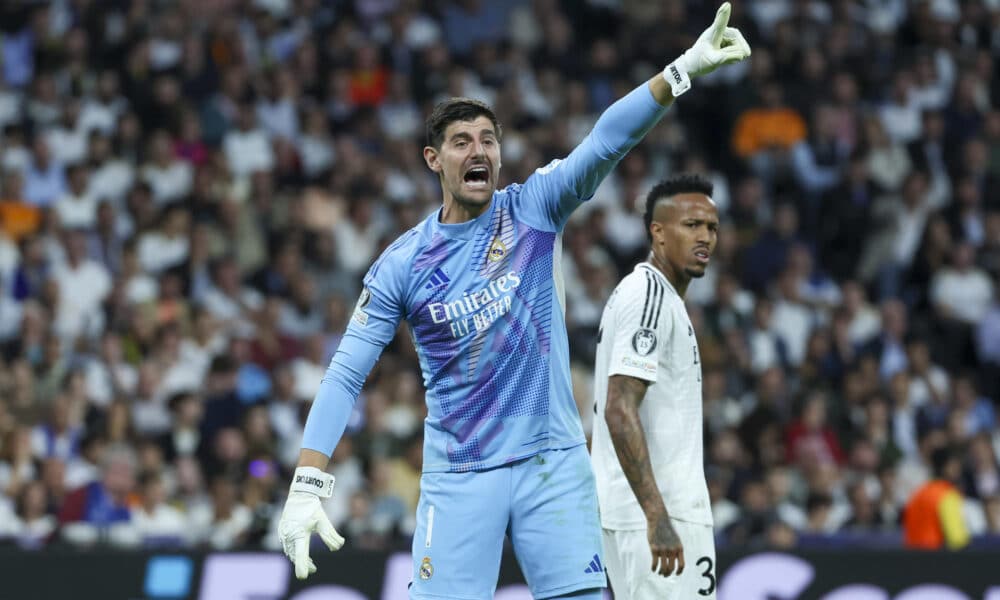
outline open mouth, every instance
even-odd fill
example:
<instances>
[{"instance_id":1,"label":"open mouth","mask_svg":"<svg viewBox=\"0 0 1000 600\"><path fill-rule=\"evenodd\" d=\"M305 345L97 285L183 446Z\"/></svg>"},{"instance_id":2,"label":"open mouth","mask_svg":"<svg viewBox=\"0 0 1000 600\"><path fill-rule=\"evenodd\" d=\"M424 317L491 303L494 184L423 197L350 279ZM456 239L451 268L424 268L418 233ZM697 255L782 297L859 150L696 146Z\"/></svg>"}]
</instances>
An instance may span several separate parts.
<instances>
[{"instance_id":1,"label":"open mouth","mask_svg":"<svg viewBox=\"0 0 1000 600\"><path fill-rule=\"evenodd\" d=\"M485 188L489 182L489 171L487 167L483 166L474 166L465 173L463 180L468 186L476 188Z\"/></svg>"},{"instance_id":2,"label":"open mouth","mask_svg":"<svg viewBox=\"0 0 1000 600\"><path fill-rule=\"evenodd\" d=\"M708 250L702 249L700 250L696 250L694 254L699 263L703 264L707 264L710 259L710 255Z\"/></svg>"}]
</instances>

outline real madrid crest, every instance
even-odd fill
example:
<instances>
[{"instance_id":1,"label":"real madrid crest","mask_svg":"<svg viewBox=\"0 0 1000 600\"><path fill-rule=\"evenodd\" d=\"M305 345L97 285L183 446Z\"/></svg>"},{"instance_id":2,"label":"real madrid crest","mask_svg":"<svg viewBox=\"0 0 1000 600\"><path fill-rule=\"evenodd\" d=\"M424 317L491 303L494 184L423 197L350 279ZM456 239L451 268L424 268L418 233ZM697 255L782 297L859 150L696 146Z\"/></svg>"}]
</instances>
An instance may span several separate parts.
<instances>
[{"instance_id":1,"label":"real madrid crest","mask_svg":"<svg viewBox=\"0 0 1000 600\"><path fill-rule=\"evenodd\" d=\"M429 580L433 575L434 569L430 558L425 556L422 561L419 570L419 575L422 580Z\"/></svg>"},{"instance_id":2,"label":"real madrid crest","mask_svg":"<svg viewBox=\"0 0 1000 600\"><path fill-rule=\"evenodd\" d=\"M495 238L490 247L488 253L488 260L492 262L497 262L504 258L507 252L507 248L499 238Z\"/></svg>"}]
</instances>

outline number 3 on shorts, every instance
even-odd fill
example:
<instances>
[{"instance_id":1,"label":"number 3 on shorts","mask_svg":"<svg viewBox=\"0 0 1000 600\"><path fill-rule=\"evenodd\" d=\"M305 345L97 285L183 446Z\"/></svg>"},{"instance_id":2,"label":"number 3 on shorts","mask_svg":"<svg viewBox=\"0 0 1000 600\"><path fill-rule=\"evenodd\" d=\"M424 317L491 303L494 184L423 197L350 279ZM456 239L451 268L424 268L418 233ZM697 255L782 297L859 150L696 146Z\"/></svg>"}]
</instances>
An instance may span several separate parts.
<instances>
[{"instance_id":1,"label":"number 3 on shorts","mask_svg":"<svg viewBox=\"0 0 1000 600\"><path fill-rule=\"evenodd\" d=\"M702 573L702 577L707 578L708 581L705 587L699 589L698 592L701 596L708 596L714 592L716 585L716 579L713 570L713 560L707 556L703 556L697 560L696 564L700 567L704 562L704 570Z\"/></svg>"}]
</instances>

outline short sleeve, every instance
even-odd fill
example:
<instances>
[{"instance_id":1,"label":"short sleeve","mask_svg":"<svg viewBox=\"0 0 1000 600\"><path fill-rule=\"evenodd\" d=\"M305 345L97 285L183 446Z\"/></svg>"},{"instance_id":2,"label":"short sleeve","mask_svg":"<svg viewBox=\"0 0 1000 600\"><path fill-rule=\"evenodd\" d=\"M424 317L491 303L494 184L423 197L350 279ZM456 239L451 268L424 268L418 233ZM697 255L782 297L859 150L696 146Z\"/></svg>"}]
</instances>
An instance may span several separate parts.
<instances>
[{"instance_id":1,"label":"short sleeve","mask_svg":"<svg viewBox=\"0 0 1000 600\"><path fill-rule=\"evenodd\" d=\"M627 278L614 306L613 331L603 333L611 335L611 357L608 376L619 374L634 377L651 382L657 382L659 366L658 358L671 328L670 310L664 306L665 286L656 276L643 269Z\"/></svg>"}]
</instances>

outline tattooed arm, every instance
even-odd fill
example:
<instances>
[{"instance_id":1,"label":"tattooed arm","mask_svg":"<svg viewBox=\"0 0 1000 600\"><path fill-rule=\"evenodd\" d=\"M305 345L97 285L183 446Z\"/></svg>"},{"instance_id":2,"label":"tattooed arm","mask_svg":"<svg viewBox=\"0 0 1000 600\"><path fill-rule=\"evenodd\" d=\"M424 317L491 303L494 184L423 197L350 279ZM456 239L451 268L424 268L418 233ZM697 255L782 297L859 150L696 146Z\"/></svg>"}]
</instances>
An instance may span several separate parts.
<instances>
[{"instance_id":1,"label":"tattooed arm","mask_svg":"<svg viewBox=\"0 0 1000 600\"><path fill-rule=\"evenodd\" d=\"M639 406L646 392L649 382L637 378L624 375L612 375L609 379L605 416L616 453L625 475L643 511L647 518L667 512L654 477L645 436L639 417Z\"/></svg>"},{"instance_id":2,"label":"tattooed arm","mask_svg":"<svg viewBox=\"0 0 1000 600\"><path fill-rule=\"evenodd\" d=\"M654 477L645 435L639 416L639 406L645 395L649 382L625 375L613 375L609 377L605 417L615 451L624 473L647 519L647 530L652 556L652 569L667 577L673 572L676 559L678 575L684 570L684 562L682 545L670 522L668 513Z\"/></svg>"}]
</instances>

